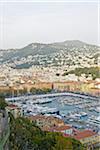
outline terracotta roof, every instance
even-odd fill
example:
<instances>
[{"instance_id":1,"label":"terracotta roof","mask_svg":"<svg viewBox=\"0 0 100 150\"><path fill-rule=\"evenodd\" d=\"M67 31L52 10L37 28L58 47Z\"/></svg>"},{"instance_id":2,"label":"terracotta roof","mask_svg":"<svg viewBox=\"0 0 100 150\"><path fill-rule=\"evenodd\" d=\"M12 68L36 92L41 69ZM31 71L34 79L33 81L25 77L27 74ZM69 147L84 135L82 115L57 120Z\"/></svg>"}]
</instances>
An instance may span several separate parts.
<instances>
[{"instance_id":1,"label":"terracotta roof","mask_svg":"<svg viewBox=\"0 0 100 150\"><path fill-rule=\"evenodd\" d=\"M34 121L38 119L42 119L46 117L42 115L37 115L28 117L30 120Z\"/></svg>"},{"instance_id":2,"label":"terracotta roof","mask_svg":"<svg viewBox=\"0 0 100 150\"><path fill-rule=\"evenodd\" d=\"M70 84L68 83L73 84L79 84L81 82L77 81L66 81L64 82L55 82L52 84Z\"/></svg>"},{"instance_id":3,"label":"terracotta roof","mask_svg":"<svg viewBox=\"0 0 100 150\"><path fill-rule=\"evenodd\" d=\"M75 135L73 137L78 140L79 140L90 137L96 135L96 133L91 130L86 130L79 132Z\"/></svg>"},{"instance_id":4,"label":"terracotta roof","mask_svg":"<svg viewBox=\"0 0 100 150\"><path fill-rule=\"evenodd\" d=\"M66 130L73 128L72 127L68 125L65 125L61 126L52 128L53 131L57 131L58 132Z\"/></svg>"},{"instance_id":5,"label":"terracotta roof","mask_svg":"<svg viewBox=\"0 0 100 150\"><path fill-rule=\"evenodd\" d=\"M63 120L60 119L52 116L48 116L40 115L36 115L34 116L30 116L29 119L33 121L40 119L43 120L47 121L45 120L49 120L53 121L54 120L59 123L63 123Z\"/></svg>"}]
</instances>

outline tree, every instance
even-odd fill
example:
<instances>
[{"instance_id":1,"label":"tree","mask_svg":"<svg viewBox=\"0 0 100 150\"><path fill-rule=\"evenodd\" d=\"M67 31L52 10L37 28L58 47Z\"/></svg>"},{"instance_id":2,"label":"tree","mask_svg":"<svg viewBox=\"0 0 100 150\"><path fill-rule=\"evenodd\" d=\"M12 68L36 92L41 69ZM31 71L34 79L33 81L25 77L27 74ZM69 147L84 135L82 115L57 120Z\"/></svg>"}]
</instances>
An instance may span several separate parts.
<instances>
[{"instance_id":1,"label":"tree","mask_svg":"<svg viewBox=\"0 0 100 150\"><path fill-rule=\"evenodd\" d=\"M33 94L46 94L51 92L53 90L48 88L41 89L37 89L33 87L34 88L31 88L30 92Z\"/></svg>"},{"instance_id":2,"label":"tree","mask_svg":"<svg viewBox=\"0 0 100 150\"><path fill-rule=\"evenodd\" d=\"M9 149L13 150L83 150L83 148L80 142L72 139L70 138L66 138L62 136L62 134L51 132L46 132L42 131L39 127L35 125L26 118L22 118L22 117L14 119L11 115L10 128L10 137L9 141L10 141ZM78 149L79 148L81 149Z\"/></svg>"},{"instance_id":3,"label":"tree","mask_svg":"<svg viewBox=\"0 0 100 150\"><path fill-rule=\"evenodd\" d=\"M6 101L5 103L5 98L2 96L0 96L0 109L3 109L4 110L7 105Z\"/></svg>"}]
</instances>

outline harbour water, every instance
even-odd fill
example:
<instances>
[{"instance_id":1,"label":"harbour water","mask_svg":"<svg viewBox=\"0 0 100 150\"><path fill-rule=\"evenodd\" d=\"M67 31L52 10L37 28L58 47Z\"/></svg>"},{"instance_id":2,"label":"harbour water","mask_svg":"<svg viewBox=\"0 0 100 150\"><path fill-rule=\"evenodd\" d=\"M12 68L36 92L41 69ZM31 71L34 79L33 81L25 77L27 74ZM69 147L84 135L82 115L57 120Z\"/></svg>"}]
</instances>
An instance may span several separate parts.
<instances>
[{"instance_id":1,"label":"harbour water","mask_svg":"<svg viewBox=\"0 0 100 150\"><path fill-rule=\"evenodd\" d=\"M99 114L100 114L99 109L100 111L98 104L99 106L99 98L86 96L82 95L83 96L76 94L77 95L65 94L56 95L58 94L52 96L44 95L46 96L41 95L37 96L31 95L32 96L19 97L15 98L7 99L6 100L12 103L16 104L22 108L24 112L24 115L34 115L38 114L53 115L62 119L67 123L70 124L76 128L81 129L90 129L94 130L98 132L99 130L100 119Z\"/></svg>"}]
</instances>

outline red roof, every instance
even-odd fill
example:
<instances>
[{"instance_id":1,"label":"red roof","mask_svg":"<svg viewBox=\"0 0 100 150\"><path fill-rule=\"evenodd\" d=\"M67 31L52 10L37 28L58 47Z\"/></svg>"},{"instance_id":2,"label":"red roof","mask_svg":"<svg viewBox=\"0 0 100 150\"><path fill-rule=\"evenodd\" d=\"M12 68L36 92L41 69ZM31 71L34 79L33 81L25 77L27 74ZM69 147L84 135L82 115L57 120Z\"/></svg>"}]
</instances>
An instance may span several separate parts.
<instances>
[{"instance_id":1,"label":"red roof","mask_svg":"<svg viewBox=\"0 0 100 150\"><path fill-rule=\"evenodd\" d=\"M19 107L18 106L13 104L9 104L8 107L15 108Z\"/></svg>"},{"instance_id":2,"label":"red roof","mask_svg":"<svg viewBox=\"0 0 100 150\"><path fill-rule=\"evenodd\" d=\"M63 136L66 137L73 137L71 135L67 134L64 133Z\"/></svg>"},{"instance_id":3,"label":"red roof","mask_svg":"<svg viewBox=\"0 0 100 150\"><path fill-rule=\"evenodd\" d=\"M30 120L34 121L39 119L40 120L45 121L43 120L47 121L51 120L52 122L54 120L59 123L63 123L63 120L60 119L53 116L48 116L40 115L37 115L28 117Z\"/></svg>"},{"instance_id":4,"label":"red roof","mask_svg":"<svg viewBox=\"0 0 100 150\"><path fill-rule=\"evenodd\" d=\"M60 126L58 128L58 126L51 129L54 131L60 132L66 130L73 128L72 127L68 125L63 125L65 126Z\"/></svg>"},{"instance_id":5,"label":"red roof","mask_svg":"<svg viewBox=\"0 0 100 150\"><path fill-rule=\"evenodd\" d=\"M77 134L73 136L74 138L78 140L90 137L96 135L96 133L91 130L85 130L77 133L75 133Z\"/></svg>"}]
</instances>

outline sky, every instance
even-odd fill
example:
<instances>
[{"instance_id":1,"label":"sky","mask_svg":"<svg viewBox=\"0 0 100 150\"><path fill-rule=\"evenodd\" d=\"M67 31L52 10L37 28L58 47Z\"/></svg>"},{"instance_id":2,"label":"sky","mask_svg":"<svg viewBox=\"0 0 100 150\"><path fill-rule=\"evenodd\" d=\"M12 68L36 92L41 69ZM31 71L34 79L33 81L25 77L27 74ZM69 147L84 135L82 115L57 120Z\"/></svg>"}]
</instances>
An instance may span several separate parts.
<instances>
[{"instance_id":1,"label":"sky","mask_svg":"<svg viewBox=\"0 0 100 150\"><path fill-rule=\"evenodd\" d=\"M16 48L20 48L27 45L28 44L36 42L45 43L59 42L67 40L80 40L87 43L99 45L100 41L99 40L99 11L98 2L95 0L96 1L90 0L80 0L79 2L74 0L70 0L69 2L66 0L61 2L60 0L59 0L55 2L49 2L49 0L45 2L42 0L36 0L39 2L28 0L30 1L23 0L19 1L11 0L5 1L7 0L0 0L0 49Z\"/></svg>"}]
</instances>

